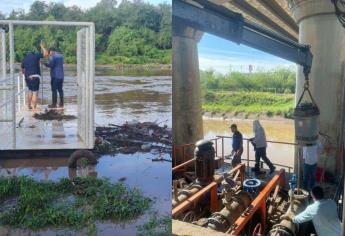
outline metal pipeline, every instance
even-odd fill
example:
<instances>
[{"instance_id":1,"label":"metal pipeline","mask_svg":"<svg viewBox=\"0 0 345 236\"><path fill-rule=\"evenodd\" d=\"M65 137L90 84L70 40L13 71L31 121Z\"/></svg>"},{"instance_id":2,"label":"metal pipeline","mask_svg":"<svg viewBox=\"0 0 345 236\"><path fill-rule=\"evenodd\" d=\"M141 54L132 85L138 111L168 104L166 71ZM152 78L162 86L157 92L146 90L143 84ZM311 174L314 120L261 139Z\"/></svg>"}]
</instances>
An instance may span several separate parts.
<instances>
[{"instance_id":1,"label":"metal pipeline","mask_svg":"<svg viewBox=\"0 0 345 236\"><path fill-rule=\"evenodd\" d=\"M208 223L207 227L217 231L226 232L229 228L245 210L250 204L251 202L250 194L247 192L240 190L232 195L231 198L227 197L223 199L223 203L225 206L221 211L213 213L208 219Z\"/></svg>"},{"instance_id":2,"label":"metal pipeline","mask_svg":"<svg viewBox=\"0 0 345 236\"><path fill-rule=\"evenodd\" d=\"M196 143L196 147L194 151L195 160L195 164L196 180L192 185L178 192L175 184L174 191L174 197L172 201L172 206L173 208L177 206L182 202L199 191L205 186L209 184L210 182L214 180L214 168L215 150L213 146L213 142L208 140L201 140ZM176 195L177 192L177 197Z\"/></svg>"},{"instance_id":3,"label":"metal pipeline","mask_svg":"<svg viewBox=\"0 0 345 236\"><path fill-rule=\"evenodd\" d=\"M297 189L297 187L294 191L290 190L289 193L290 199L290 203L289 207L287 211L289 215L293 217L294 216L304 210L307 205L309 193L308 192L302 189ZM271 236L294 236L297 234L297 230L296 226L292 221L291 219L284 218L277 224L273 225L272 229L269 231L268 235Z\"/></svg>"},{"instance_id":4,"label":"metal pipeline","mask_svg":"<svg viewBox=\"0 0 345 236\"><path fill-rule=\"evenodd\" d=\"M173 208L177 206L182 202L199 191L203 188L200 184L194 183L193 184L184 189L179 192L178 192L177 196L175 195L177 191L175 190L174 198L172 200L172 206Z\"/></svg>"}]
</instances>

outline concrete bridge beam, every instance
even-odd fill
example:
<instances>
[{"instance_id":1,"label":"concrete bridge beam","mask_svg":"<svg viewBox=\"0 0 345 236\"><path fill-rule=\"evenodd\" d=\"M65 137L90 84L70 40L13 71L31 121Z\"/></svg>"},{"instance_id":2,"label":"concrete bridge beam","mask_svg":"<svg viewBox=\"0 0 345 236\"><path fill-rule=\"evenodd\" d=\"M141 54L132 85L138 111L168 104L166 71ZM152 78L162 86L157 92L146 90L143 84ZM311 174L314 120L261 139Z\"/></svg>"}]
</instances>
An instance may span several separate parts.
<instances>
[{"instance_id":1,"label":"concrete bridge beam","mask_svg":"<svg viewBox=\"0 0 345 236\"><path fill-rule=\"evenodd\" d=\"M193 143L203 138L202 106L199 69L198 52L197 44L202 37L203 33L192 28L186 26L182 23L180 23L175 20L173 23L173 66L172 99L173 101L172 110L173 145L181 145Z\"/></svg>"}]
</instances>

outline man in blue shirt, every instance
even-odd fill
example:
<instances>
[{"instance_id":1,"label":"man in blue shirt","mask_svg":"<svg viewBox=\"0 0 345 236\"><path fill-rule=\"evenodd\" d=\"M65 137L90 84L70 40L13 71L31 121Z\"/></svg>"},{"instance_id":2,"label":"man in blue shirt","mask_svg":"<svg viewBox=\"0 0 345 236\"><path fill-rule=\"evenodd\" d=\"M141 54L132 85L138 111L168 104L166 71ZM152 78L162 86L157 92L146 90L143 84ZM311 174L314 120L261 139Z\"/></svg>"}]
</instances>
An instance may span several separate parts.
<instances>
[{"instance_id":1,"label":"man in blue shirt","mask_svg":"<svg viewBox=\"0 0 345 236\"><path fill-rule=\"evenodd\" d=\"M313 199L314 203L308 206L304 211L292 218L292 223L299 224L307 222L312 221L317 235L320 236L337 236L341 235L341 223L338 217L337 208L336 203L332 200L328 199L324 199L324 193L322 188L316 185L311 191L311 195ZM287 219L291 219L291 217L288 213L286 216L282 216Z\"/></svg>"},{"instance_id":2,"label":"man in blue shirt","mask_svg":"<svg viewBox=\"0 0 345 236\"><path fill-rule=\"evenodd\" d=\"M43 58L43 54L41 53L28 52L23 60L21 64L22 73L24 74L27 87L28 87L28 109L30 110L34 109L34 111L37 107L38 94L40 82L41 75L40 64L40 59Z\"/></svg>"},{"instance_id":3,"label":"man in blue shirt","mask_svg":"<svg viewBox=\"0 0 345 236\"><path fill-rule=\"evenodd\" d=\"M45 63L46 66L50 68L51 81L52 99L52 104L47 107L52 108L57 108L57 93L59 93L60 101L59 107L63 109L64 103L64 94L63 90L64 74L64 59L63 55L57 52L55 48L49 48L48 50L44 48L43 44L42 46L43 50L48 54L49 54L49 59L48 63Z\"/></svg>"},{"instance_id":4,"label":"man in blue shirt","mask_svg":"<svg viewBox=\"0 0 345 236\"><path fill-rule=\"evenodd\" d=\"M233 134L232 141L232 150L231 154L233 157L232 162L232 166L233 168L239 164L241 163L241 156L243 152L243 138L242 134L238 131L237 126L236 124L232 124L230 127L231 130Z\"/></svg>"}]
</instances>

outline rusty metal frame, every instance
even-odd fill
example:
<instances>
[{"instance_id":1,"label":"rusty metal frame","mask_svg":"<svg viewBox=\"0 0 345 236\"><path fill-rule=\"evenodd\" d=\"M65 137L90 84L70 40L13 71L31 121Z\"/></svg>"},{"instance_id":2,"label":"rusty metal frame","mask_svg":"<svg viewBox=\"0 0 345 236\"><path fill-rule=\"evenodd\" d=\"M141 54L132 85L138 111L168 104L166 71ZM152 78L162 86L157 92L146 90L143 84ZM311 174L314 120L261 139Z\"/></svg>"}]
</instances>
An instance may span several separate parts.
<instances>
[{"instance_id":1,"label":"rusty metal frame","mask_svg":"<svg viewBox=\"0 0 345 236\"><path fill-rule=\"evenodd\" d=\"M214 212L218 210L217 187L218 184L222 181L224 177L220 175L220 177L211 182L211 183L184 201L174 208L172 210L172 216L173 218L177 216L194 204L197 203L200 198L210 192L211 197L210 200L210 208L211 212ZM243 183L245 175L245 166L244 164L240 164L237 166L228 173L229 175L236 172L236 171L240 171L241 184Z\"/></svg>"},{"instance_id":2,"label":"rusty metal frame","mask_svg":"<svg viewBox=\"0 0 345 236\"><path fill-rule=\"evenodd\" d=\"M281 169L278 174L274 176L271 180L259 194L252 202L245 212L245 213L240 216L229 230L227 233L231 235L241 235L241 232L247 224L257 211L259 211L261 216L261 221L262 229L265 229L266 219L266 201L272 191L274 191L277 185L280 185L282 188L285 184L285 170Z\"/></svg>"}]
</instances>

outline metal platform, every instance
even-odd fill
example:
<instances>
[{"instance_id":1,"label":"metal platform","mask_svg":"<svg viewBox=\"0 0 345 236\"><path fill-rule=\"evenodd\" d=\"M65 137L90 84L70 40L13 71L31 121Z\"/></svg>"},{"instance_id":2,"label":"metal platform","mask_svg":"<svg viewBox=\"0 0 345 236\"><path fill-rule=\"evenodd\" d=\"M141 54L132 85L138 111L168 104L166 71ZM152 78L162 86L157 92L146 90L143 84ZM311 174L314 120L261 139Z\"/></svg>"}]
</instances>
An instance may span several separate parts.
<instances>
[{"instance_id":1,"label":"metal platform","mask_svg":"<svg viewBox=\"0 0 345 236\"><path fill-rule=\"evenodd\" d=\"M93 22L30 21L22 21L0 20L0 25L4 25L8 27L8 32L0 28L0 136L4 139L0 141L0 156L3 156L4 151L46 150L92 149L94 146L94 81L95 59L95 31ZM29 27L33 26L40 27L46 26L65 27L73 27L77 28L77 86L77 106L72 109L74 107L67 107L64 112L67 114L78 116L78 119L67 121L44 121L38 120L33 117L34 112L26 110L26 89L24 76L20 74L17 75L14 67L15 61L15 27L20 25ZM41 112L47 108L41 107ZM7 52L9 52L9 57L6 56ZM8 43L9 49L6 48Z\"/></svg>"},{"instance_id":2,"label":"metal platform","mask_svg":"<svg viewBox=\"0 0 345 236\"><path fill-rule=\"evenodd\" d=\"M44 112L45 106L43 106L40 111L35 112L24 109L20 117L23 117L17 122L16 129L17 138L16 141L16 146L18 150L22 150L67 149L82 149L87 147L78 135L78 119L70 120L68 121L64 120L60 121L56 120L39 120L33 117L34 113ZM0 150L9 150L13 145L10 136L11 125L7 123L0 123L0 137L4 137L4 140L0 144ZM63 113L70 115L77 115L76 112L71 109L67 106Z\"/></svg>"}]
</instances>

